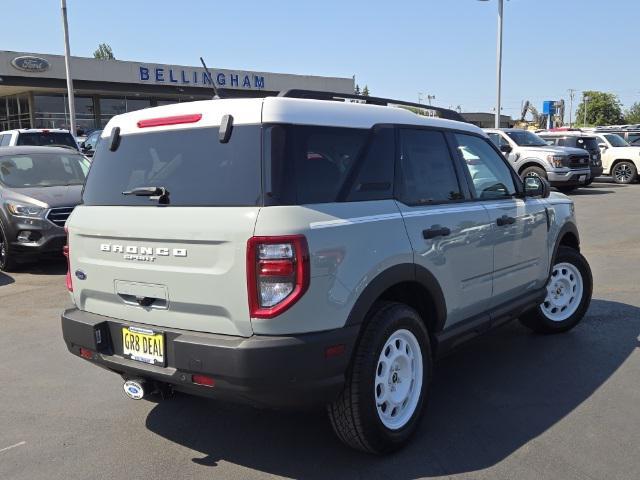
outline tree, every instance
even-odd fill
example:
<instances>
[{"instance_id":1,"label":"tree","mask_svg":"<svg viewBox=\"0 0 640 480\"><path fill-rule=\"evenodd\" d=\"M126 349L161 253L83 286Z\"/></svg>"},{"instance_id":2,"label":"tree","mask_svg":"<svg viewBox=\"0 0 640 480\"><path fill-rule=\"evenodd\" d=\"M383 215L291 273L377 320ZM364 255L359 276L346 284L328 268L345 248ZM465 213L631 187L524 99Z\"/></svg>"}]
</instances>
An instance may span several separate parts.
<instances>
[{"instance_id":1,"label":"tree","mask_svg":"<svg viewBox=\"0 0 640 480\"><path fill-rule=\"evenodd\" d=\"M105 43L101 43L98 47L93 54L94 58L102 60L115 60L115 57L113 53L112 49L109 45Z\"/></svg>"},{"instance_id":2,"label":"tree","mask_svg":"<svg viewBox=\"0 0 640 480\"><path fill-rule=\"evenodd\" d=\"M365 85L362 91L362 95L365 96L369 96L370 93L367 85Z\"/></svg>"},{"instance_id":3,"label":"tree","mask_svg":"<svg viewBox=\"0 0 640 480\"><path fill-rule=\"evenodd\" d=\"M636 101L625 113L624 118L624 122L628 124L636 124L640 123L640 103Z\"/></svg>"},{"instance_id":4,"label":"tree","mask_svg":"<svg viewBox=\"0 0 640 480\"><path fill-rule=\"evenodd\" d=\"M356 84L354 93L356 94L354 95L361 95L361 91L359 86L360 85Z\"/></svg>"},{"instance_id":5,"label":"tree","mask_svg":"<svg viewBox=\"0 0 640 480\"><path fill-rule=\"evenodd\" d=\"M619 99L615 94L596 91L585 91L582 102L578 105L576 112L576 126L586 126L611 125L620 124L623 118L621 104ZM586 125L584 120L585 118L585 96L587 97L586 106Z\"/></svg>"}]
</instances>

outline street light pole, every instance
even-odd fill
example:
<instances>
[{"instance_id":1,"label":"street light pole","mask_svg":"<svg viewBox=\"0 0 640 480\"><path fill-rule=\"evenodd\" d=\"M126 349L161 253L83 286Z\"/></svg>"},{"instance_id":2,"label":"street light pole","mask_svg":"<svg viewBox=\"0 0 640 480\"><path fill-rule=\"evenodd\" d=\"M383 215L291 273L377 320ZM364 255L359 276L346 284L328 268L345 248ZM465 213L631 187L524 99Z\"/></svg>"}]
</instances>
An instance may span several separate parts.
<instances>
[{"instance_id":1,"label":"street light pole","mask_svg":"<svg viewBox=\"0 0 640 480\"><path fill-rule=\"evenodd\" d=\"M61 5L63 24L65 47L65 65L67 84L68 101L69 105L70 119L70 132L75 137L77 133L76 127L75 108L75 104L73 84L70 67L70 52L68 28L66 0L61 0Z\"/></svg>"},{"instance_id":2,"label":"street light pole","mask_svg":"<svg viewBox=\"0 0 640 480\"><path fill-rule=\"evenodd\" d=\"M587 124L587 112L588 102L590 98L586 95L583 96L584 108L584 117L583 124L586 128Z\"/></svg>"},{"instance_id":3,"label":"street light pole","mask_svg":"<svg viewBox=\"0 0 640 480\"><path fill-rule=\"evenodd\" d=\"M496 105L495 128L500 128L501 108L501 81L502 59L502 46L503 24L503 0L498 0L498 28L497 51L497 88Z\"/></svg>"}]
</instances>

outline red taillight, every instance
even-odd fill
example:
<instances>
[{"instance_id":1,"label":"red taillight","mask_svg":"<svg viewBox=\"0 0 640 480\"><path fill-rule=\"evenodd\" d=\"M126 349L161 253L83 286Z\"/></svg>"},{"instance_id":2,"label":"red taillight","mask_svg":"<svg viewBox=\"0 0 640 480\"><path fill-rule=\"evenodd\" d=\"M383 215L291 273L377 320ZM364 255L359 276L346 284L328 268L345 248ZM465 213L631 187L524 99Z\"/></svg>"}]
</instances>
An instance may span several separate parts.
<instances>
[{"instance_id":1,"label":"red taillight","mask_svg":"<svg viewBox=\"0 0 640 480\"><path fill-rule=\"evenodd\" d=\"M193 375L192 376L192 383L203 386L214 387L215 385L215 380L211 377L199 374L195 374Z\"/></svg>"},{"instance_id":2,"label":"red taillight","mask_svg":"<svg viewBox=\"0 0 640 480\"><path fill-rule=\"evenodd\" d=\"M250 314L252 318L273 318L291 307L306 291L309 285L309 256L306 238L302 235L291 235L287 236L259 237L249 238L247 246L247 277Z\"/></svg>"},{"instance_id":3,"label":"red taillight","mask_svg":"<svg viewBox=\"0 0 640 480\"><path fill-rule=\"evenodd\" d=\"M69 239L68 230L65 226L65 231L67 234L67 244L63 248L63 253L66 258L67 263L66 284L68 291L73 292L73 284L72 280L70 262L69 253L70 251L68 241L69 243Z\"/></svg>"},{"instance_id":4,"label":"red taillight","mask_svg":"<svg viewBox=\"0 0 640 480\"><path fill-rule=\"evenodd\" d=\"M137 121L138 128L143 128L161 126L181 124L191 123L195 123L202 119L202 114L189 114L185 115L181 115L165 117L154 118Z\"/></svg>"},{"instance_id":5,"label":"red taillight","mask_svg":"<svg viewBox=\"0 0 640 480\"><path fill-rule=\"evenodd\" d=\"M83 358L88 359L92 359L93 357L93 353L91 350L84 348L81 347L80 350L80 356Z\"/></svg>"}]
</instances>

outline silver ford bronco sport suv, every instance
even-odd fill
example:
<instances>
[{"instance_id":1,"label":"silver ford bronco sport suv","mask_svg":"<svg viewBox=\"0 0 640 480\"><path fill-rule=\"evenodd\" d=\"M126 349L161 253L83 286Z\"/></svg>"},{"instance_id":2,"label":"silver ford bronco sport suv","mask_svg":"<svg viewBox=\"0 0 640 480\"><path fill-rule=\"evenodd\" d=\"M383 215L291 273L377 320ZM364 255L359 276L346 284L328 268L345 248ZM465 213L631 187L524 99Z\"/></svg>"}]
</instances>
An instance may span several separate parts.
<instances>
[{"instance_id":1,"label":"silver ford bronco sport suv","mask_svg":"<svg viewBox=\"0 0 640 480\"><path fill-rule=\"evenodd\" d=\"M536 332L559 333L575 327L589 306L592 289L590 267L580 252L573 202L560 193L551 193L542 178L528 178L525 185L485 134L471 124L419 115L398 107L301 98L293 92L263 99L222 99L185 103L142 110L114 117L104 129L86 183L82 202L68 219L68 288L75 306L62 314L62 332L70 353L123 376L125 393L133 399L173 390L222 399L226 398L275 407L326 406L337 436L347 445L370 453L385 453L404 445L417 428L429 390L435 358L466 340L515 318Z\"/></svg>"}]
</instances>

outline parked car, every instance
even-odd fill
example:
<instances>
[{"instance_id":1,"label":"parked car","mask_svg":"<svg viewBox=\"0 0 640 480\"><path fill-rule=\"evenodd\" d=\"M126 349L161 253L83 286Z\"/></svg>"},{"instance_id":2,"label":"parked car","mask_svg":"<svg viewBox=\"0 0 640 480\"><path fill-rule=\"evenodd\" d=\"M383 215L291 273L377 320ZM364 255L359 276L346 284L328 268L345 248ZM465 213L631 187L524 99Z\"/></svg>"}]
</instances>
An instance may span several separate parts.
<instances>
[{"instance_id":1,"label":"parked car","mask_svg":"<svg viewBox=\"0 0 640 480\"><path fill-rule=\"evenodd\" d=\"M604 134L614 134L618 135L622 138L628 143L632 146L640 146L640 129L636 128L611 128L603 129L601 128L593 130L594 132Z\"/></svg>"},{"instance_id":2,"label":"parked car","mask_svg":"<svg viewBox=\"0 0 640 480\"><path fill-rule=\"evenodd\" d=\"M183 103L126 113L110 119L94 157L82 200L68 220L68 290L75 306L62 314L62 332L69 352L122 376L125 395L138 400L155 391L169 394L172 390L274 406L326 405L336 435L349 446L372 453L385 453L404 445L418 426L431 383L434 358L473 336L517 317L532 330L548 333L566 332L580 322L591 300L592 279L588 263L581 254L573 203L538 177L527 177L524 184L483 131L470 124L417 115L402 108L284 96L259 99L228 99Z\"/></svg>"},{"instance_id":3,"label":"parked car","mask_svg":"<svg viewBox=\"0 0 640 480\"><path fill-rule=\"evenodd\" d=\"M81 152L86 156L90 158L94 155L97 143L99 140L102 132L102 128L98 130L94 130L88 134L86 138L79 144Z\"/></svg>"},{"instance_id":4,"label":"parked car","mask_svg":"<svg viewBox=\"0 0 640 480\"><path fill-rule=\"evenodd\" d=\"M15 130L9 130L0 132L0 146L59 146L73 148L78 150L78 146L75 139L68 130L54 129L17 129Z\"/></svg>"},{"instance_id":5,"label":"parked car","mask_svg":"<svg viewBox=\"0 0 640 480\"><path fill-rule=\"evenodd\" d=\"M604 174L611 175L614 182L621 184L627 184L632 183L638 179L638 169L640 165L640 146L631 146L621 137L614 133L603 133L595 132L594 135L598 140L601 151Z\"/></svg>"},{"instance_id":6,"label":"parked car","mask_svg":"<svg viewBox=\"0 0 640 480\"><path fill-rule=\"evenodd\" d=\"M548 180L551 185L563 192L569 192L582 185L586 185L590 178L590 156L585 150L576 148L549 146L547 142L534 133L528 130L509 128L511 129L488 129L484 130L495 144L506 157L515 170L523 179L529 176L540 177Z\"/></svg>"},{"instance_id":7,"label":"parked car","mask_svg":"<svg viewBox=\"0 0 640 480\"><path fill-rule=\"evenodd\" d=\"M601 176L603 171L600 148L596 137L580 131L569 130L562 132L544 132L537 134L550 145L565 147L579 148L588 151L590 156L590 177L586 184L591 184L595 178Z\"/></svg>"},{"instance_id":8,"label":"parked car","mask_svg":"<svg viewBox=\"0 0 640 480\"><path fill-rule=\"evenodd\" d=\"M47 254L61 254L66 241L64 225L70 213L80 201L82 187L90 165L82 155L68 148L50 147L0 147L0 197L3 201L0 205L0 270L11 271L21 261Z\"/></svg>"}]
</instances>

